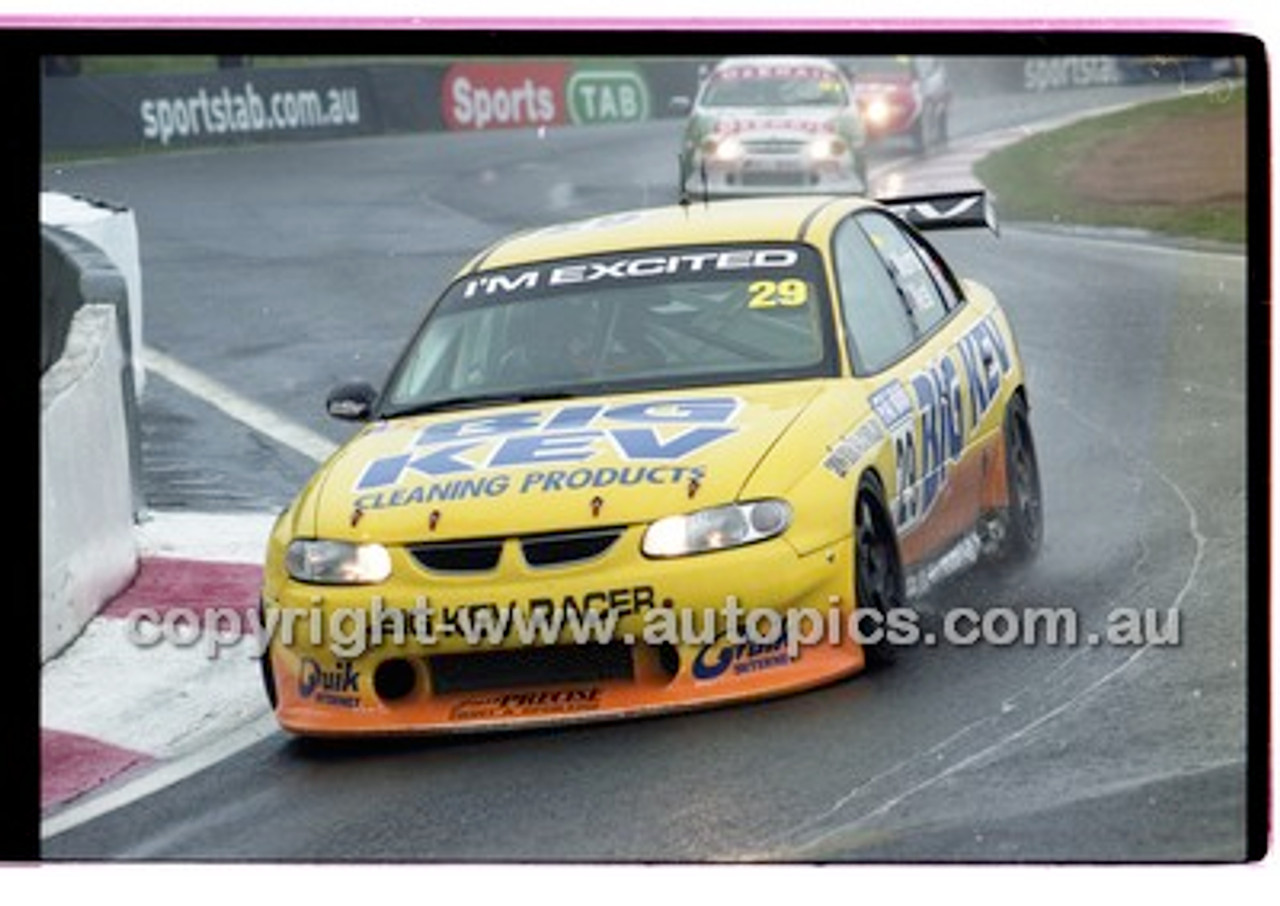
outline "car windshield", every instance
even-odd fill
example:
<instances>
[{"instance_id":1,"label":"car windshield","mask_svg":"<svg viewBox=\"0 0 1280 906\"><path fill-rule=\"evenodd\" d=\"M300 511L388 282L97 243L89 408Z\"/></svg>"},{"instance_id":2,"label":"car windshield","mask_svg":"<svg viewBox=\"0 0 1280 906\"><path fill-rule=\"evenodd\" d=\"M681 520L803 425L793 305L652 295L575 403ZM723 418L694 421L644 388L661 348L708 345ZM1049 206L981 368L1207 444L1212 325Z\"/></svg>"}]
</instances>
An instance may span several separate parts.
<instances>
[{"instance_id":1,"label":"car windshield","mask_svg":"<svg viewBox=\"0 0 1280 906\"><path fill-rule=\"evenodd\" d=\"M733 67L715 72L709 79L701 99L701 105L705 107L753 107L840 106L847 103L845 89L840 79L830 70L819 67L787 66L767 66Z\"/></svg>"},{"instance_id":2,"label":"car windshield","mask_svg":"<svg viewBox=\"0 0 1280 906\"><path fill-rule=\"evenodd\" d=\"M857 79L878 76L909 76L914 74L910 56L865 56L848 58L845 64L846 71L852 73L856 83Z\"/></svg>"},{"instance_id":3,"label":"car windshield","mask_svg":"<svg viewBox=\"0 0 1280 906\"><path fill-rule=\"evenodd\" d=\"M606 256L557 260L475 274L460 279L441 297L392 374L381 405L384 416L487 403L596 393L819 377L837 373L829 310L818 253L809 246L769 244L673 248Z\"/></svg>"}]
</instances>

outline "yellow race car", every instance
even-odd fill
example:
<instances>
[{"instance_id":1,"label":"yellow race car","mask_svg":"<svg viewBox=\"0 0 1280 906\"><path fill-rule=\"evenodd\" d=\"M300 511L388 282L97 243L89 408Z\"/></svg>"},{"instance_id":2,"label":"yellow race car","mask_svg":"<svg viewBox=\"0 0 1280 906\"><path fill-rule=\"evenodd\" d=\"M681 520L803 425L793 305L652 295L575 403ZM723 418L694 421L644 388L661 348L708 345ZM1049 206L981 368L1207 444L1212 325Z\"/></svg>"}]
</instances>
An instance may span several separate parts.
<instances>
[{"instance_id":1,"label":"yellow race car","mask_svg":"<svg viewBox=\"0 0 1280 906\"><path fill-rule=\"evenodd\" d=\"M839 196L743 199L628 212L521 233L477 254L432 305L382 389L348 383L329 395L328 412L364 425L314 476L272 528L264 573L262 621L270 642L262 662L269 699L284 729L310 735L467 731L663 712L795 691L859 672L869 660L921 639L907 592L912 582L961 548L1009 560L1033 556L1042 534L1041 494L1022 365L1007 316L984 286L958 278L921 234L931 228L995 224L982 192L881 201Z\"/></svg>"}]
</instances>

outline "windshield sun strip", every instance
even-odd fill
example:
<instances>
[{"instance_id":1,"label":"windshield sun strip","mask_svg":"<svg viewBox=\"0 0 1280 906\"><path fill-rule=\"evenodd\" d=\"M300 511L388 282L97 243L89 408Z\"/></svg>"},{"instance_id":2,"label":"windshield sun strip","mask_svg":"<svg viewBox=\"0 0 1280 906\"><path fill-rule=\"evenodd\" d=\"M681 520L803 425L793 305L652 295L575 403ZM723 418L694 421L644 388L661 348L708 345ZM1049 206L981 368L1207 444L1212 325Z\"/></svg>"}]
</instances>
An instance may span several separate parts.
<instances>
[{"instance_id":1,"label":"windshield sun strip","mask_svg":"<svg viewBox=\"0 0 1280 906\"><path fill-rule=\"evenodd\" d=\"M471 270L457 278L435 304L393 370L377 407L380 417L395 417L434 409L504 404L580 395L604 388L619 391L737 382L755 375L764 381L827 376L839 373L839 355L832 325L831 301L820 252L808 243L771 241L698 246L662 247L550 260L486 271ZM669 335L717 349L752 366L740 369L730 361L716 362L714 374L683 371L672 361L661 369L642 369L612 381L599 374L576 382L478 386L473 393L454 392L416 399L404 386L405 377L422 371L421 349L433 321L504 302L530 302L545 297L571 298L568 291L594 287L617 290L654 286L669 287L667 300L651 308L679 311L691 296L682 297L680 287L714 296L714 287L723 283L726 298L752 284L752 278L777 273L807 285L808 327L797 317L793 323L780 315L769 329L777 327L797 341L795 358L756 367L773 349L776 340L743 342L715 320L717 304L707 303L708 314L701 325L685 320L676 333L670 323L653 322L646 329L655 336ZM437 353L433 368L448 358L449 367L457 368L458 349ZM617 312L609 316L610 337L616 328ZM811 353L804 353L806 336L812 345ZM732 314L732 306L724 304L725 313Z\"/></svg>"}]
</instances>

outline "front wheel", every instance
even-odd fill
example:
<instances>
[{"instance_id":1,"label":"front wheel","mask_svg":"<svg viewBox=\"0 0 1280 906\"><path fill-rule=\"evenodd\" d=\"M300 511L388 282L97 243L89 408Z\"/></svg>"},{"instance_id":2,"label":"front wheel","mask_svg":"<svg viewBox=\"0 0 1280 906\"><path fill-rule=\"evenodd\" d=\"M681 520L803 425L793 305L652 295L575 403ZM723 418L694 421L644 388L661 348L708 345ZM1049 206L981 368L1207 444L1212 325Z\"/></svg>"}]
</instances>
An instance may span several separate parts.
<instances>
[{"instance_id":1,"label":"front wheel","mask_svg":"<svg viewBox=\"0 0 1280 906\"><path fill-rule=\"evenodd\" d=\"M259 660L260 677L269 706L273 712L278 704L278 699L273 668L271 660L270 645L268 641L261 653ZM265 627L265 610L260 602L259 609L259 625Z\"/></svg>"},{"instance_id":2,"label":"front wheel","mask_svg":"<svg viewBox=\"0 0 1280 906\"><path fill-rule=\"evenodd\" d=\"M266 698L271 710L275 710L278 704L278 700L270 651L268 650L263 652L260 658L260 675Z\"/></svg>"},{"instance_id":3,"label":"front wheel","mask_svg":"<svg viewBox=\"0 0 1280 906\"><path fill-rule=\"evenodd\" d=\"M1011 400L1005 413L1004 430L1006 481L1008 500L1007 523L1001 559L1011 562L1023 562L1032 559L1039 551L1043 534L1043 510L1039 469L1027 404L1020 393Z\"/></svg>"},{"instance_id":4,"label":"front wheel","mask_svg":"<svg viewBox=\"0 0 1280 906\"><path fill-rule=\"evenodd\" d=\"M905 579L895 532L879 481L869 473L861 480L855 506L855 588L857 609L875 615L857 623L865 636L879 638L876 642L864 645L868 666L885 665L892 660L892 649L886 640L887 620L891 612L905 605Z\"/></svg>"}]
</instances>

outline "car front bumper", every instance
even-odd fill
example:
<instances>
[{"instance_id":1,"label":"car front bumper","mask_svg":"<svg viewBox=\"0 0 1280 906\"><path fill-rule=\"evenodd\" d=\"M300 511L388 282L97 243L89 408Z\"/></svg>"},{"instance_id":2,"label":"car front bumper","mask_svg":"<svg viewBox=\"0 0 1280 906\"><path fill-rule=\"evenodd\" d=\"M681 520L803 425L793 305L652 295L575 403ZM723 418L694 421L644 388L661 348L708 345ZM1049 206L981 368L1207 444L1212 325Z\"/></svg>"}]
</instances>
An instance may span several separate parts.
<instances>
[{"instance_id":1,"label":"car front bumper","mask_svg":"<svg viewBox=\"0 0 1280 906\"><path fill-rule=\"evenodd\" d=\"M695 161L685 181L685 192L694 197L705 193L710 196L788 194L800 192L829 193L865 193L868 188L856 168L848 160L812 162L801 157L743 157L732 162L714 161Z\"/></svg>"},{"instance_id":2,"label":"car front bumper","mask_svg":"<svg viewBox=\"0 0 1280 906\"><path fill-rule=\"evenodd\" d=\"M848 538L803 557L781 538L734 550L670 560L645 559L637 553L639 528L631 528L615 553L589 565L547 571L517 564L482 577L429 576L396 550L396 575L385 585L348 587L306 585L283 577L269 566L263 601L279 723L287 730L307 735L406 734L485 730L618 717L702 707L805 689L861 670L863 650L844 632L825 631L820 640L774 635L799 608L845 622L852 611L852 544ZM484 642L466 637L482 622L471 614L479 607L491 614L487 627L507 625L505 633L481 632ZM544 622L529 622L540 611Z\"/></svg>"}]
</instances>

